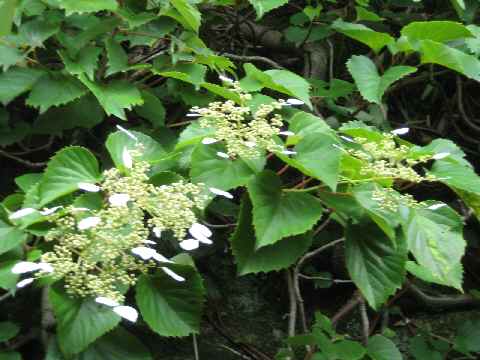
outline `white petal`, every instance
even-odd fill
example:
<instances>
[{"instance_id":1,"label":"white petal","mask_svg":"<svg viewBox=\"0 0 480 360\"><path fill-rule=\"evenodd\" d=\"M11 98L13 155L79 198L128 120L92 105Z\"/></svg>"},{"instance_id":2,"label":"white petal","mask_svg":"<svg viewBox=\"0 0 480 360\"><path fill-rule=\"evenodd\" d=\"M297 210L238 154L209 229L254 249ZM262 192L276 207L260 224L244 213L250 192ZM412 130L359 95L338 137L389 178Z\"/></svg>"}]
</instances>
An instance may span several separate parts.
<instances>
[{"instance_id":1,"label":"white petal","mask_svg":"<svg viewBox=\"0 0 480 360\"><path fill-rule=\"evenodd\" d=\"M156 242L151 240L144 240L143 243L152 245L156 245Z\"/></svg>"},{"instance_id":2,"label":"white petal","mask_svg":"<svg viewBox=\"0 0 480 360\"><path fill-rule=\"evenodd\" d=\"M95 297L95 302L111 307L115 307L119 306L119 303L117 301L110 299L106 297L97 297L96 299Z\"/></svg>"},{"instance_id":3,"label":"white petal","mask_svg":"<svg viewBox=\"0 0 480 360\"><path fill-rule=\"evenodd\" d=\"M79 189L89 192L98 192L102 189L100 187L94 184L83 182L79 182L77 185Z\"/></svg>"},{"instance_id":4,"label":"white petal","mask_svg":"<svg viewBox=\"0 0 480 360\"><path fill-rule=\"evenodd\" d=\"M160 228L156 227L155 226L152 230L154 234L157 238L161 238L161 236L162 232Z\"/></svg>"},{"instance_id":5,"label":"white petal","mask_svg":"<svg viewBox=\"0 0 480 360\"><path fill-rule=\"evenodd\" d=\"M153 256L154 259L159 262L173 263L173 262L164 256L158 253L155 253Z\"/></svg>"},{"instance_id":6,"label":"white petal","mask_svg":"<svg viewBox=\"0 0 480 360\"><path fill-rule=\"evenodd\" d=\"M406 127L404 128L399 128L392 131L391 132L392 134L399 135L403 135L408 133L410 129Z\"/></svg>"},{"instance_id":7,"label":"white petal","mask_svg":"<svg viewBox=\"0 0 480 360\"><path fill-rule=\"evenodd\" d=\"M154 249L143 246L139 246L141 247L136 247L131 250L132 253L140 257L144 260L148 260L152 258L156 253L156 250Z\"/></svg>"},{"instance_id":8,"label":"white petal","mask_svg":"<svg viewBox=\"0 0 480 360\"><path fill-rule=\"evenodd\" d=\"M185 278L177 274L171 270L165 267L160 268L168 275L174 279L175 280L181 282L185 281Z\"/></svg>"},{"instance_id":9,"label":"white petal","mask_svg":"<svg viewBox=\"0 0 480 360\"><path fill-rule=\"evenodd\" d=\"M292 105L301 105L306 104L302 101L297 99L291 98L286 100L286 103Z\"/></svg>"},{"instance_id":10,"label":"white petal","mask_svg":"<svg viewBox=\"0 0 480 360\"><path fill-rule=\"evenodd\" d=\"M80 230L85 230L96 226L101 223L101 218L99 217L88 217L84 219L83 219L77 224L77 228Z\"/></svg>"},{"instance_id":11,"label":"white petal","mask_svg":"<svg viewBox=\"0 0 480 360\"><path fill-rule=\"evenodd\" d=\"M202 144L208 145L211 144L218 142L218 140L214 138L207 137L202 139Z\"/></svg>"},{"instance_id":12,"label":"white petal","mask_svg":"<svg viewBox=\"0 0 480 360\"><path fill-rule=\"evenodd\" d=\"M247 147L252 148L256 146L257 144L255 142L251 141L245 141L244 143Z\"/></svg>"},{"instance_id":13,"label":"white petal","mask_svg":"<svg viewBox=\"0 0 480 360\"><path fill-rule=\"evenodd\" d=\"M199 223L195 223L190 227L189 231L192 236L199 235L207 237L211 237L212 235L212 233L210 229L204 225Z\"/></svg>"},{"instance_id":14,"label":"white petal","mask_svg":"<svg viewBox=\"0 0 480 360\"><path fill-rule=\"evenodd\" d=\"M332 147L334 147L340 150L345 151L347 151L345 149L340 146L336 144L332 144Z\"/></svg>"},{"instance_id":15,"label":"white petal","mask_svg":"<svg viewBox=\"0 0 480 360\"><path fill-rule=\"evenodd\" d=\"M284 150L283 149L282 154L289 155L295 155L298 153L295 151L288 150Z\"/></svg>"},{"instance_id":16,"label":"white petal","mask_svg":"<svg viewBox=\"0 0 480 360\"><path fill-rule=\"evenodd\" d=\"M32 278L26 278L28 279L21 280L21 281L17 283L16 287L18 288L22 288L32 283L36 279Z\"/></svg>"},{"instance_id":17,"label":"white petal","mask_svg":"<svg viewBox=\"0 0 480 360\"><path fill-rule=\"evenodd\" d=\"M215 188L210 187L209 190L216 195L223 196L229 199L233 199L234 197L233 195L228 192Z\"/></svg>"},{"instance_id":18,"label":"white petal","mask_svg":"<svg viewBox=\"0 0 480 360\"><path fill-rule=\"evenodd\" d=\"M123 318L124 318L132 322L136 322L138 318L138 313L136 309L132 307L128 306L117 306L113 308L113 311Z\"/></svg>"},{"instance_id":19,"label":"white petal","mask_svg":"<svg viewBox=\"0 0 480 360\"><path fill-rule=\"evenodd\" d=\"M49 208L44 208L43 211L39 212L43 215L46 216L50 215L54 213L63 207L61 206L55 206L57 207Z\"/></svg>"},{"instance_id":20,"label":"white petal","mask_svg":"<svg viewBox=\"0 0 480 360\"><path fill-rule=\"evenodd\" d=\"M187 113L186 116L189 117L200 117L203 115L196 113Z\"/></svg>"},{"instance_id":21,"label":"white petal","mask_svg":"<svg viewBox=\"0 0 480 360\"><path fill-rule=\"evenodd\" d=\"M126 206L129 200L130 200L130 196L127 194L114 194L109 197L109 203L113 206L118 207L122 206Z\"/></svg>"},{"instance_id":22,"label":"white petal","mask_svg":"<svg viewBox=\"0 0 480 360\"><path fill-rule=\"evenodd\" d=\"M195 239L186 239L188 240L183 240L183 241L179 243L180 247L184 250L188 251L196 249L199 247L199 241Z\"/></svg>"},{"instance_id":23,"label":"white petal","mask_svg":"<svg viewBox=\"0 0 480 360\"><path fill-rule=\"evenodd\" d=\"M340 134L340 138L348 142L354 143L355 141L351 138L347 136L341 135Z\"/></svg>"},{"instance_id":24,"label":"white petal","mask_svg":"<svg viewBox=\"0 0 480 360\"><path fill-rule=\"evenodd\" d=\"M90 209L88 208L72 208L71 211L76 212L90 211Z\"/></svg>"},{"instance_id":25,"label":"white petal","mask_svg":"<svg viewBox=\"0 0 480 360\"><path fill-rule=\"evenodd\" d=\"M442 203L436 203L438 204L434 204L428 207L428 209L432 210L436 210L443 207L447 206L446 204Z\"/></svg>"},{"instance_id":26,"label":"white petal","mask_svg":"<svg viewBox=\"0 0 480 360\"><path fill-rule=\"evenodd\" d=\"M38 269L46 273L53 273L54 271L54 270L53 266L47 263L39 263L38 265Z\"/></svg>"},{"instance_id":27,"label":"white petal","mask_svg":"<svg viewBox=\"0 0 480 360\"><path fill-rule=\"evenodd\" d=\"M201 243L209 245L213 244L213 241L209 238L205 237L201 236L203 237L199 237L197 240Z\"/></svg>"},{"instance_id":28,"label":"white petal","mask_svg":"<svg viewBox=\"0 0 480 360\"><path fill-rule=\"evenodd\" d=\"M221 80L228 83L233 83L234 81L234 80L225 76L221 75L219 77L220 81Z\"/></svg>"},{"instance_id":29,"label":"white petal","mask_svg":"<svg viewBox=\"0 0 480 360\"><path fill-rule=\"evenodd\" d=\"M294 132L290 131L282 131L278 133L279 135L290 136L294 136L295 134Z\"/></svg>"},{"instance_id":30,"label":"white petal","mask_svg":"<svg viewBox=\"0 0 480 360\"><path fill-rule=\"evenodd\" d=\"M223 152L217 152L216 155L222 158L229 159L230 157L229 155Z\"/></svg>"},{"instance_id":31,"label":"white petal","mask_svg":"<svg viewBox=\"0 0 480 360\"><path fill-rule=\"evenodd\" d=\"M121 131L127 135L127 136L136 141L138 141L138 138L130 131L126 129L119 125L116 125L117 129Z\"/></svg>"},{"instance_id":32,"label":"white petal","mask_svg":"<svg viewBox=\"0 0 480 360\"><path fill-rule=\"evenodd\" d=\"M133 159L128 149L126 148L124 148L122 154L122 161L126 168L131 169L133 166Z\"/></svg>"},{"instance_id":33,"label":"white petal","mask_svg":"<svg viewBox=\"0 0 480 360\"><path fill-rule=\"evenodd\" d=\"M9 217L10 220L13 220L21 218L36 212L38 210L31 208L23 208L25 209L21 209L11 214Z\"/></svg>"},{"instance_id":34,"label":"white petal","mask_svg":"<svg viewBox=\"0 0 480 360\"><path fill-rule=\"evenodd\" d=\"M438 160L443 159L449 156L451 154L447 152L441 152L439 153L438 153L432 156L432 159Z\"/></svg>"},{"instance_id":35,"label":"white petal","mask_svg":"<svg viewBox=\"0 0 480 360\"><path fill-rule=\"evenodd\" d=\"M30 272L38 271L40 268L39 269L39 264L33 262L23 261L16 264L12 267L11 272L14 274L22 274Z\"/></svg>"}]
</instances>

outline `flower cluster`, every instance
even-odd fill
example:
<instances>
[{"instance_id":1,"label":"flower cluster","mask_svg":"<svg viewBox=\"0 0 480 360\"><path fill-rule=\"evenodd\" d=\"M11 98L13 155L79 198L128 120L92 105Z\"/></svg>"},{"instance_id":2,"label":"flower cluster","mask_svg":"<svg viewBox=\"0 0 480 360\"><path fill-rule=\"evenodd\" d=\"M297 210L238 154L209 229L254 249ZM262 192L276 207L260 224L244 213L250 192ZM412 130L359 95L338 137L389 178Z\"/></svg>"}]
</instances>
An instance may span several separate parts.
<instances>
[{"instance_id":1,"label":"flower cluster","mask_svg":"<svg viewBox=\"0 0 480 360\"><path fill-rule=\"evenodd\" d=\"M420 207L420 203L414 199L413 195L407 194L402 194L391 188L377 188L372 195L372 200L376 201L383 210L395 212L397 211L400 205L403 205L410 208L416 208Z\"/></svg>"},{"instance_id":2,"label":"flower cluster","mask_svg":"<svg viewBox=\"0 0 480 360\"><path fill-rule=\"evenodd\" d=\"M245 105L246 101L251 99L251 95L245 92L240 88L239 83L230 80L231 90L239 94L242 105L238 105L233 101L229 100L224 102L211 102L207 108L194 107L188 115L201 117L199 121L201 127L215 129L215 138L204 138L203 143L208 145L220 141L224 143L227 153L218 153L220 157L228 158L232 157L255 158L260 156L264 150L272 152L283 152L287 154L293 153L285 149L283 145L279 145L273 138L277 135L292 135L287 131L282 131L283 119L281 115L273 113L285 106L300 104L304 103L294 99L276 101L269 104L261 104L254 112L249 106Z\"/></svg>"}]
</instances>

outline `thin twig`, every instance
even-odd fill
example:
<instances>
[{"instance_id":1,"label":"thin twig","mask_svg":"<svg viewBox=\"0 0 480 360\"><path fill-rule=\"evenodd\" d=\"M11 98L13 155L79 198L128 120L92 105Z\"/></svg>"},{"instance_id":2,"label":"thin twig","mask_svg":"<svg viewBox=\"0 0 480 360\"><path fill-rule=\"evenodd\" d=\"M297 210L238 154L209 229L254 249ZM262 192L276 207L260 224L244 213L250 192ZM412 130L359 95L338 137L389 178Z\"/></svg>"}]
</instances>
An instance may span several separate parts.
<instances>
[{"instance_id":1,"label":"thin twig","mask_svg":"<svg viewBox=\"0 0 480 360\"><path fill-rule=\"evenodd\" d=\"M200 360L198 346L197 339L195 334L192 334L193 347L194 351L194 356L195 360Z\"/></svg>"},{"instance_id":2,"label":"thin twig","mask_svg":"<svg viewBox=\"0 0 480 360\"><path fill-rule=\"evenodd\" d=\"M37 168L41 167L45 167L47 163L45 162L32 162L11 154L3 150L0 150L0 156L2 156L16 161L28 167Z\"/></svg>"},{"instance_id":3,"label":"thin twig","mask_svg":"<svg viewBox=\"0 0 480 360\"><path fill-rule=\"evenodd\" d=\"M290 306L288 320L289 320L288 325L288 336L291 337L295 336L296 325L297 309L297 304L292 276L291 275L291 271L287 269L285 272L286 279L288 292L289 296L289 302Z\"/></svg>"},{"instance_id":4,"label":"thin twig","mask_svg":"<svg viewBox=\"0 0 480 360\"><path fill-rule=\"evenodd\" d=\"M462 82L460 76L456 76L457 94L457 98L458 108L462 118L468 126L477 131L480 131L480 126L476 125L468 116L466 113L463 103L463 89Z\"/></svg>"},{"instance_id":5,"label":"thin twig","mask_svg":"<svg viewBox=\"0 0 480 360\"><path fill-rule=\"evenodd\" d=\"M361 302L362 296L358 290L356 291L355 291L352 297L331 319L331 322L334 327L338 322L341 319L351 311Z\"/></svg>"},{"instance_id":6,"label":"thin twig","mask_svg":"<svg viewBox=\"0 0 480 360\"><path fill-rule=\"evenodd\" d=\"M370 330L370 325L368 316L367 311L365 300L362 295L359 305L359 308L361 317L362 329L362 342L364 346L368 346L368 341Z\"/></svg>"},{"instance_id":7,"label":"thin twig","mask_svg":"<svg viewBox=\"0 0 480 360\"><path fill-rule=\"evenodd\" d=\"M50 338L49 332L51 328L55 325L55 318L53 313L53 309L49 300L49 286L45 286L42 290L41 303L41 337L42 343L45 349L47 350Z\"/></svg>"},{"instance_id":8,"label":"thin twig","mask_svg":"<svg viewBox=\"0 0 480 360\"><path fill-rule=\"evenodd\" d=\"M268 58L260 56L254 56L240 55L228 53L222 53L221 55L232 59L235 60L246 62L252 61L253 62L262 62L267 64L275 68L283 70L285 69L284 67L272 60Z\"/></svg>"}]
</instances>

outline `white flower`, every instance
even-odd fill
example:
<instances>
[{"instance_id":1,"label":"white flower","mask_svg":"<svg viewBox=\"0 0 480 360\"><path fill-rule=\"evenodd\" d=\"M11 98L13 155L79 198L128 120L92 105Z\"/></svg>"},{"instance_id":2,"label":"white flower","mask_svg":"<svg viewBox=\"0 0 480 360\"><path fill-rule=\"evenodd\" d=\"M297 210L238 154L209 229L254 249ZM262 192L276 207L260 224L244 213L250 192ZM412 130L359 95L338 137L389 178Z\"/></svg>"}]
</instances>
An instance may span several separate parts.
<instances>
[{"instance_id":1,"label":"white flower","mask_svg":"<svg viewBox=\"0 0 480 360\"><path fill-rule=\"evenodd\" d=\"M246 141L244 142L245 146L246 146L250 148L252 148L256 146L256 143L252 141Z\"/></svg>"},{"instance_id":2,"label":"white flower","mask_svg":"<svg viewBox=\"0 0 480 360\"><path fill-rule=\"evenodd\" d=\"M200 117L203 115L196 113L187 113L186 116L189 117Z\"/></svg>"},{"instance_id":3,"label":"white flower","mask_svg":"<svg viewBox=\"0 0 480 360\"><path fill-rule=\"evenodd\" d=\"M32 283L36 279L32 278L26 278L28 279L21 280L21 281L17 283L16 287L18 288L22 288Z\"/></svg>"},{"instance_id":4,"label":"white flower","mask_svg":"<svg viewBox=\"0 0 480 360\"><path fill-rule=\"evenodd\" d=\"M183 240L183 241L179 243L180 247L184 250L189 251L197 249L199 246L199 240L193 239L186 239L188 240Z\"/></svg>"},{"instance_id":5,"label":"white flower","mask_svg":"<svg viewBox=\"0 0 480 360\"><path fill-rule=\"evenodd\" d=\"M113 311L123 318L124 318L132 322L136 322L138 318L138 313L136 309L132 307L128 306L117 306L113 308Z\"/></svg>"},{"instance_id":6,"label":"white flower","mask_svg":"<svg viewBox=\"0 0 480 360\"><path fill-rule=\"evenodd\" d=\"M432 156L432 159L438 160L443 159L449 156L451 154L447 152L441 152L439 153L438 153Z\"/></svg>"},{"instance_id":7,"label":"white flower","mask_svg":"<svg viewBox=\"0 0 480 360\"><path fill-rule=\"evenodd\" d=\"M54 213L63 207L61 206L55 206L57 207L49 208L45 208L41 211L39 212L43 215L46 216L50 215Z\"/></svg>"},{"instance_id":8,"label":"white flower","mask_svg":"<svg viewBox=\"0 0 480 360\"><path fill-rule=\"evenodd\" d=\"M172 263L173 263L173 262L164 256L156 252L153 256L154 259L159 262Z\"/></svg>"},{"instance_id":9,"label":"white flower","mask_svg":"<svg viewBox=\"0 0 480 360\"><path fill-rule=\"evenodd\" d=\"M156 245L156 242L151 240L143 240L143 243L152 245Z\"/></svg>"},{"instance_id":10,"label":"white flower","mask_svg":"<svg viewBox=\"0 0 480 360\"><path fill-rule=\"evenodd\" d=\"M214 138L207 137L202 139L202 144L208 145L211 144L218 142L218 140Z\"/></svg>"},{"instance_id":11,"label":"white flower","mask_svg":"<svg viewBox=\"0 0 480 360\"><path fill-rule=\"evenodd\" d=\"M290 131L281 131L277 134L285 136L294 136L295 134L294 132Z\"/></svg>"},{"instance_id":12,"label":"white flower","mask_svg":"<svg viewBox=\"0 0 480 360\"><path fill-rule=\"evenodd\" d=\"M154 227L152 230L154 234L157 238L160 238L162 233L161 229L158 227Z\"/></svg>"},{"instance_id":13,"label":"white flower","mask_svg":"<svg viewBox=\"0 0 480 360\"><path fill-rule=\"evenodd\" d=\"M9 217L10 220L14 220L19 219L23 217L27 216L36 212L38 210L31 208L23 208L25 209L21 209L11 214Z\"/></svg>"},{"instance_id":14,"label":"white flower","mask_svg":"<svg viewBox=\"0 0 480 360\"><path fill-rule=\"evenodd\" d=\"M354 143L355 141L351 138L347 136L341 135L340 134L340 138L348 142Z\"/></svg>"},{"instance_id":15,"label":"white flower","mask_svg":"<svg viewBox=\"0 0 480 360\"><path fill-rule=\"evenodd\" d=\"M297 99L291 98L286 100L286 103L290 105L301 105L306 104L302 101Z\"/></svg>"},{"instance_id":16,"label":"white flower","mask_svg":"<svg viewBox=\"0 0 480 360\"><path fill-rule=\"evenodd\" d=\"M211 192L216 195L223 196L229 199L233 199L234 197L231 193L215 188L211 187L209 188L210 192Z\"/></svg>"},{"instance_id":17,"label":"white flower","mask_svg":"<svg viewBox=\"0 0 480 360\"><path fill-rule=\"evenodd\" d=\"M436 203L438 204L434 204L428 207L427 209L434 210L436 210L443 207L447 206L446 204L442 203Z\"/></svg>"},{"instance_id":18,"label":"white flower","mask_svg":"<svg viewBox=\"0 0 480 360\"><path fill-rule=\"evenodd\" d=\"M164 267L160 268L168 275L174 279L175 280L181 282L185 281L185 278L177 274L168 268Z\"/></svg>"},{"instance_id":19,"label":"white flower","mask_svg":"<svg viewBox=\"0 0 480 360\"><path fill-rule=\"evenodd\" d=\"M22 274L30 272L34 272L39 270L39 264L33 262L23 261L16 264L12 267L11 272L14 274Z\"/></svg>"},{"instance_id":20,"label":"white flower","mask_svg":"<svg viewBox=\"0 0 480 360\"><path fill-rule=\"evenodd\" d=\"M52 273L54 272L54 268L50 264L41 262L41 263L38 264L38 269L44 272L48 273Z\"/></svg>"},{"instance_id":21,"label":"white flower","mask_svg":"<svg viewBox=\"0 0 480 360\"><path fill-rule=\"evenodd\" d=\"M122 161L126 168L131 169L133 166L133 159L128 149L126 148L124 148L122 154Z\"/></svg>"},{"instance_id":22,"label":"white flower","mask_svg":"<svg viewBox=\"0 0 480 360\"><path fill-rule=\"evenodd\" d=\"M77 228L80 230L85 230L96 226L101 223L101 219L102 218L93 216L94 217L88 217L83 219L77 224Z\"/></svg>"},{"instance_id":23,"label":"white flower","mask_svg":"<svg viewBox=\"0 0 480 360\"><path fill-rule=\"evenodd\" d=\"M102 189L100 187L94 184L83 182L79 182L77 185L79 189L89 192L98 192Z\"/></svg>"},{"instance_id":24,"label":"white flower","mask_svg":"<svg viewBox=\"0 0 480 360\"><path fill-rule=\"evenodd\" d=\"M95 297L95 302L111 307L116 307L120 305L117 301L110 299L106 297L97 297L96 299Z\"/></svg>"},{"instance_id":25,"label":"white flower","mask_svg":"<svg viewBox=\"0 0 480 360\"><path fill-rule=\"evenodd\" d=\"M406 127L404 128L399 128L392 131L391 132L392 134L397 135L403 135L408 133L410 129Z\"/></svg>"},{"instance_id":26,"label":"white flower","mask_svg":"<svg viewBox=\"0 0 480 360\"><path fill-rule=\"evenodd\" d=\"M136 247L132 249L131 250L132 253L140 257L144 260L148 260L152 258L156 253L156 250L148 247L142 246L138 247Z\"/></svg>"},{"instance_id":27,"label":"white flower","mask_svg":"<svg viewBox=\"0 0 480 360\"><path fill-rule=\"evenodd\" d=\"M223 152L217 152L216 155L222 158L228 159L230 158L229 155Z\"/></svg>"},{"instance_id":28,"label":"white flower","mask_svg":"<svg viewBox=\"0 0 480 360\"><path fill-rule=\"evenodd\" d=\"M284 150L283 149L282 154L289 155L295 155L298 153L295 151L288 150Z\"/></svg>"},{"instance_id":29,"label":"white flower","mask_svg":"<svg viewBox=\"0 0 480 360\"><path fill-rule=\"evenodd\" d=\"M212 235L212 233L210 229L204 225L199 223L195 223L190 227L189 231L192 236L196 238L197 238L197 236L211 237Z\"/></svg>"},{"instance_id":30,"label":"white flower","mask_svg":"<svg viewBox=\"0 0 480 360\"><path fill-rule=\"evenodd\" d=\"M232 83L235 81L233 80L232 79L222 75L220 75L219 78L221 80L228 83Z\"/></svg>"},{"instance_id":31,"label":"white flower","mask_svg":"<svg viewBox=\"0 0 480 360\"><path fill-rule=\"evenodd\" d=\"M127 135L127 136L136 141L138 141L137 135L136 137L131 131L130 131L126 129L119 125L116 125L117 129L121 131Z\"/></svg>"},{"instance_id":32,"label":"white flower","mask_svg":"<svg viewBox=\"0 0 480 360\"><path fill-rule=\"evenodd\" d=\"M129 200L130 200L130 196L127 194L114 194L110 196L108 200L111 205L117 207L126 206Z\"/></svg>"}]
</instances>

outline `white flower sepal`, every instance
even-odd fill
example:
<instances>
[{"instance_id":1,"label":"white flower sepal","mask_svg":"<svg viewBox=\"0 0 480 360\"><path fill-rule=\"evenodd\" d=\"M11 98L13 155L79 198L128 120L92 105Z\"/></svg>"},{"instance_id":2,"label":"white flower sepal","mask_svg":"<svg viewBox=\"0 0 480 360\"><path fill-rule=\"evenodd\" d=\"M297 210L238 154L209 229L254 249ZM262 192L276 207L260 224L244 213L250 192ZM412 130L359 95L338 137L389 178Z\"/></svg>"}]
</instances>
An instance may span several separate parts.
<instances>
[{"instance_id":1,"label":"white flower sepal","mask_svg":"<svg viewBox=\"0 0 480 360\"><path fill-rule=\"evenodd\" d=\"M52 273L54 272L54 268L50 264L41 262L42 263L38 263L38 269L46 273Z\"/></svg>"},{"instance_id":2,"label":"white flower sepal","mask_svg":"<svg viewBox=\"0 0 480 360\"><path fill-rule=\"evenodd\" d=\"M352 143L355 143L355 141L351 138L347 136L343 135L339 135L341 136L339 137L345 141Z\"/></svg>"},{"instance_id":3,"label":"white flower sepal","mask_svg":"<svg viewBox=\"0 0 480 360\"><path fill-rule=\"evenodd\" d=\"M117 129L126 134L127 136L136 141L138 141L137 135L136 137L131 131L130 131L126 129L119 125L116 125Z\"/></svg>"},{"instance_id":4,"label":"white flower sepal","mask_svg":"<svg viewBox=\"0 0 480 360\"><path fill-rule=\"evenodd\" d=\"M160 238L161 238L162 231L161 230L159 227L154 227L152 230L155 236L155 237Z\"/></svg>"},{"instance_id":5,"label":"white flower sepal","mask_svg":"<svg viewBox=\"0 0 480 360\"><path fill-rule=\"evenodd\" d=\"M193 237L199 240L201 240L201 238L208 238L212 236L212 233L210 229L204 225L199 223L195 223L190 227L189 232Z\"/></svg>"},{"instance_id":6,"label":"white flower sepal","mask_svg":"<svg viewBox=\"0 0 480 360\"><path fill-rule=\"evenodd\" d=\"M451 153L445 152L441 152L439 153L438 153L432 156L432 159L436 160L440 160L445 158L451 155L449 154Z\"/></svg>"},{"instance_id":7,"label":"white flower sepal","mask_svg":"<svg viewBox=\"0 0 480 360\"><path fill-rule=\"evenodd\" d=\"M34 282L35 279L33 278L27 278L23 280L21 280L21 281L17 283L16 287L18 288L22 288L28 285L29 285Z\"/></svg>"},{"instance_id":8,"label":"white flower sepal","mask_svg":"<svg viewBox=\"0 0 480 360\"><path fill-rule=\"evenodd\" d=\"M153 254L152 258L159 262L172 263L174 262L170 260L169 259L162 255L157 252L154 253L156 254Z\"/></svg>"},{"instance_id":9,"label":"white flower sepal","mask_svg":"<svg viewBox=\"0 0 480 360\"><path fill-rule=\"evenodd\" d=\"M168 275L174 279L175 280L179 282L184 282L185 280L186 279L177 274L173 271L170 269L166 267L162 267L161 269Z\"/></svg>"},{"instance_id":10,"label":"white flower sepal","mask_svg":"<svg viewBox=\"0 0 480 360\"><path fill-rule=\"evenodd\" d=\"M144 240L142 241L144 244L155 245L156 245L156 242L151 240Z\"/></svg>"},{"instance_id":11,"label":"white flower sepal","mask_svg":"<svg viewBox=\"0 0 480 360\"><path fill-rule=\"evenodd\" d=\"M96 299L95 297L95 302L97 302L97 303L111 307L115 307L121 305L116 301L106 297L97 297Z\"/></svg>"},{"instance_id":12,"label":"white flower sepal","mask_svg":"<svg viewBox=\"0 0 480 360\"><path fill-rule=\"evenodd\" d=\"M21 209L11 214L10 213L9 219L12 220L16 220L34 213L38 211L37 210L32 208L23 208L25 209Z\"/></svg>"},{"instance_id":13,"label":"white flower sepal","mask_svg":"<svg viewBox=\"0 0 480 360\"><path fill-rule=\"evenodd\" d=\"M257 144L255 142L251 141L246 141L244 142L245 146L246 146L250 148L254 148Z\"/></svg>"},{"instance_id":14,"label":"white flower sepal","mask_svg":"<svg viewBox=\"0 0 480 360\"><path fill-rule=\"evenodd\" d=\"M223 152L220 152L220 151L216 153L217 156L225 159L229 159L230 157L229 155Z\"/></svg>"},{"instance_id":15,"label":"white flower sepal","mask_svg":"<svg viewBox=\"0 0 480 360\"><path fill-rule=\"evenodd\" d=\"M109 197L109 199L108 199L110 204L115 207L122 207L126 206L129 200L130 200L130 196L127 194L119 193L121 194L114 194Z\"/></svg>"},{"instance_id":16,"label":"white flower sepal","mask_svg":"<svg viewBox=\"0 0 480 360\"><path fill-rule=\"evenodd\" d=\"M89 192L99 192L101 189L98 185L90 183L84 182L79 182L77 185L79 189Z\"/></svg>"},{"instance_id":17,"label":"white flower sepal","mask_svg":"<svg viewBox=\"0 0 480 360\"><path fill-rule=\"evenodd\" d=\"M285 136L294 136L295 134L294 132L290 131L281 131L277 134Z\"/></svg>"},{"instance_id":18,"label":"white flower sepal","mask_svg":"<svg viewBox=\"0 0 480 360\"><path fill-rule=\"evenodd\" d=\"M225 197L229 199L233 199L234 197L231 193L215 188L211 187L209 188L210 192L211 192L216 195Z\"/></svg>"},{"instance_id":19,"label":"white flower sepal","mask_svg":"<svg viewBox=\"0 0 480 360\"><path fill-rule=\"evenodd\" d=\"M202 139L202 144L208 145L218 142L218 140L214 138L207 137Z\"/></svg>"},{"instance_id":20,"label":"white flower sepal","mask_svg":"<svg viewBox=\"0 0 480 360\"><path fill-rule=\"evenodd\" d=\"M121 305L119 306L114 306L113 311L123 318L128 320L132 322L136 322L138 318L138 313L136 309L132 307L128 306Z\"/></svg>"},{"instance_id":21,"label":"white flower sepal","mask_svg":"<svg viewBox=\"0 0 480 360\"><path fill-rule=\"evenodd\" d=\"M56 206L52 208L45 208L41 211L39 212L43 215L46 216L50 215L54 213L63 207L61 206Z\"/></svg>"},{"instance_id":22,"label":"white flower sepal","mask_svg":"<svg viewBox=\"0 0 480 360\"><path fill-rule=\"evenodd\" d=\"M80 230L84 230L95 227L101 222L101 219L102 218L93 216L94 217L89 217L85 218L78 222L77 227Z\"/></svg>"},{"instance_id":23,"label":"white flower sepal","mask_svg":"<svg viewBox=\"0 0 480 360\"><path fill-rule=\"evenodd\" d=\"M122 161L123 163L126 168L131 169L133 166L133 159L128 149L126 148L124 148L122 152Z\"/></svg>"},{"instance_id":24,"label":"white flower sepal","mask_svg":"<svg viewBox=\"0 0 480 360\"><path fill-rule=\"evenodd\" d=\"M31 262L25 261L21 261L16 264L12 267L11 272L14 274L22 274L26 273L33 272L40 270L39 265L38 263Z\"/></svg>"},{"instance_id":25,"label":"white flower sepal","mask_svg":"<svg viewBox=\"0 0 480 360\"><path fill-rule=\"evenodd\" d=\"M295 151L288 150L284 150L280 153L287 155L295 155L298 153Z\"/></svg>"},{"instance_id":26,"label":"white flower sepal","mask_svg":"<svg viewBox=\"0 0 480 360\"><path fill-rule=\"evenodd\" d=\"M427 208L427 209L432 210L436 210L441 208L447 206L446 204L442 203L436 203L438 204L434 204L428 207Z\"/></svg>"},{"instance_id":27,"label":"white flower sepal","mask_svg":"<svg viewBox=\"0 0 480 360\"><path fill-rule=\"evenodd\" d=\"M203 115L196 113L187 113L186 116L189 117L200 117Z\"/></svg>"},{"instance_id":28,"label":"white flower sepal","mask_svg":"<svg viewBox=\"0 0 480 360\"><path fill-rule=\"evenodd\" d=\"M286 103L290 105L303 105L306 104L302 101L294 98L291 98L286 100Z\"/></svg>"},{"instance_id":29,"label":"white flower sepal","mask_svg":"<svg viewBox=\"0 0 480 360\"><path fill-rule=\"evenodd\" d=\"M399 128L392 131L391 132L392 134L397 135L404 135L406 134L411 130L407 127L403 127L405 128Z\"/></svg>"},{"instance_id":30,"label":"white flower sepal","mask_svg":"<svg viewBox=\"0 0 480 360\"><path fill-rule=\"evenodd\" d=\"M195 239L187 239L180 242L179 245L183 250L189 251L197 249L199 247L200 241Z\"/></svg>"},{"instance_id":31,"label":"white flower sepal","mask_svg":"<svg viewBox=\"0 0 480 360\"><path fill-rule=\"evenodd\" d=\"M144 260L148 260L152 258L157 253L156 250L148 247L143 246L139 246L132 249L131 250L132 253L138 256Z\"/></svg>"},{"instance_id":32,"label":"white flower sepal","mask_svg":"<svg viewBox=\"0 0 480 360\"><path fill-rule=\"evenodd\" d=\"M234 80L230 78L223 75L220 75L219 78L221 80L228 83L233 83L234 81Z\"/></svg>"}]
</instances>

